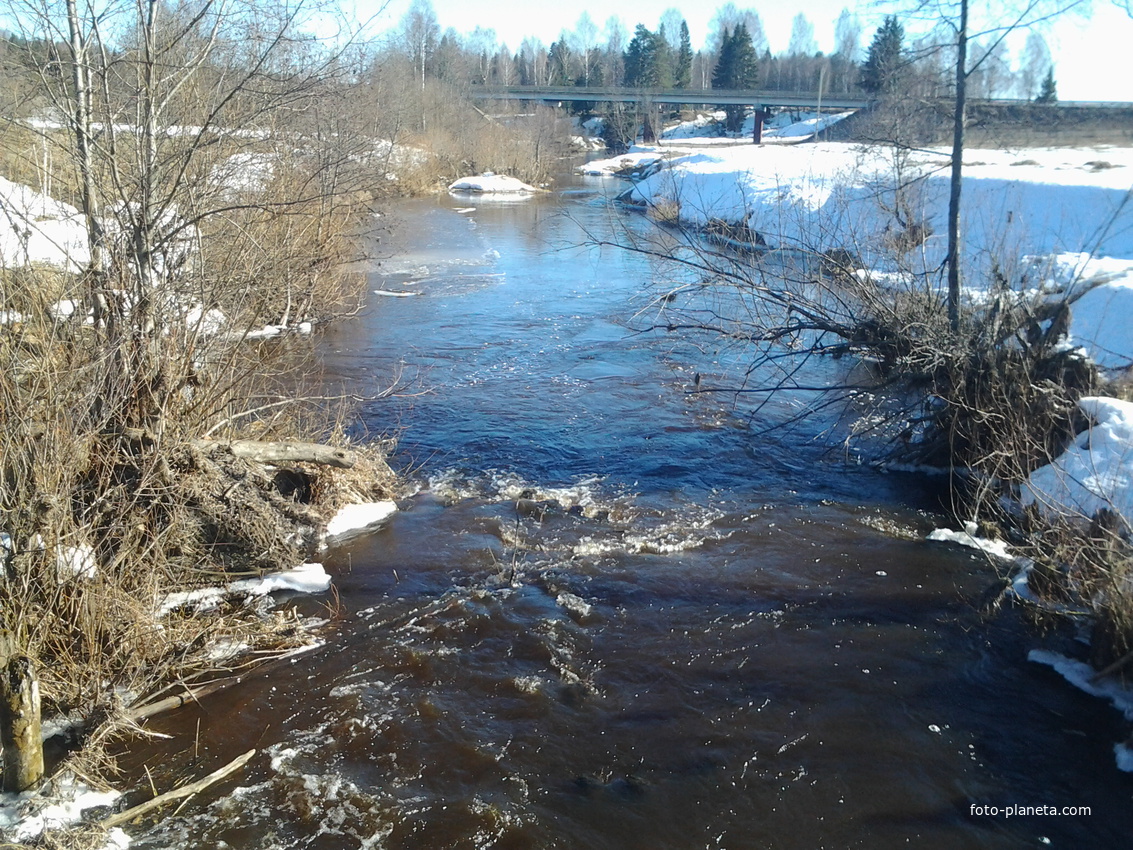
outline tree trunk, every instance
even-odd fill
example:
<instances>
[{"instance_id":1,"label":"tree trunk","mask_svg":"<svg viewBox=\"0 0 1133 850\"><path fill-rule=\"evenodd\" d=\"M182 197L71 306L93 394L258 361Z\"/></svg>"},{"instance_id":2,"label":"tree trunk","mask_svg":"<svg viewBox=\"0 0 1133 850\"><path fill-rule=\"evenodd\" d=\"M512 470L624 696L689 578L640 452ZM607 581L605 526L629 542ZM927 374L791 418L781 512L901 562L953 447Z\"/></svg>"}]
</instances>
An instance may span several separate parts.
<instances>
[{"instance_id":1,"label":"tree trunk","mask_svg":"<svg viewBox=\"0 0 1133 850\"><path fill-rule=\"evenodd\" d=\"M966 116L966 71L968 0L961 0L956 65L956 87L954 109L954 128L951 158L951 178L948 217L948 252L947 256L948 276L948 313L950 325L954 333L959 332L960 322L961 273L960 264L960 217L962 178L962 165Z\"/></svg>"},{"instance_id":2,"label":"tree trunk","mask_svg":"<svg viewBox=\"0 0 1133 850\"><path fill-rule=\"evenodd\" d=\"M44 769L42 744L39 689L32 660L22 654L3 659L3 669L0 675L0 743L3 747L3 791L13 793L19 793L34 787L42 780Z\"/></svg>"},{"instance_id":3,"label":"tree trunk","mask_svg":"<svg viewBox=\"0 0 1133 850\"><path fill-rule=\"evenodd\" d=\"M81 188L81 199L89 249L88 284L94 327L101 327L107 306L103 286L105 236L99 210L99 201L94 179L91 146L91 109L90 70L88 66L88 44L84 41L75 0L66 1L74 94L74 132Z\"/></svg>"}]
</instances>

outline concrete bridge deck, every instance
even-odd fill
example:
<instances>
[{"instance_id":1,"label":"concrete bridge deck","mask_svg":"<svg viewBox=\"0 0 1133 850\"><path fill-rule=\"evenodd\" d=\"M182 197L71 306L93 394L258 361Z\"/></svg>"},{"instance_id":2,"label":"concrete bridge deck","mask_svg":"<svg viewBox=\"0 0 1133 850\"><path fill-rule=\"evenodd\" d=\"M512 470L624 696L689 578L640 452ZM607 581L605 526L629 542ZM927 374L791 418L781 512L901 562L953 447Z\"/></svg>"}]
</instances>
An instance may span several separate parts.
<instances>
[{"instance_id":1,"label":"concrete bridge deck","mask_svg":"<svg viewBox=\"0 0 1133 850\"><path fill-rule=\"evenodd\" d=\"M861 94L843 94L824 92L820 97L816 92L752 90L632 88L631 87L521 86L499 87L482 86L473 88L472 97L479 100L537 100L559 102L650 102L654 104L737 105L760 107L805 107L835 110L861 109L870 106L873 100ZM1133 102L1060 101L1049 106L1057 108L1126 110L1133 109ZM973 106L1004 107L1029 105L1031 101L1015 99L969 99L968 103ZM947 97L928 101L946 103Z\"/></svg>"}]
</instances>

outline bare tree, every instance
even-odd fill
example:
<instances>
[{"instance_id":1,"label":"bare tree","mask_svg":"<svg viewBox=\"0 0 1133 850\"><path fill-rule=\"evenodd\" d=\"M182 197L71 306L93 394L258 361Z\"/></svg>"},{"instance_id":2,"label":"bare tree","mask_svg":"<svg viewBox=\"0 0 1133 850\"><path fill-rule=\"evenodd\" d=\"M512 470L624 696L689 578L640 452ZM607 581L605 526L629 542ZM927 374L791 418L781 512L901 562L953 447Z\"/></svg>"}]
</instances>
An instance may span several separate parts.
<instances>
[{"instance_id":1,"label":"bare tree","mask_svg":"<svg viewBox=\"0 0 1133 850\"><path fill-rule=\"evenodd\" d=\"M440 37L440 26L430 0L414 0L401 22L400 39L414 64L422 90L425 86L427 66L438 45Z\"/></svg>"},{"instance_id":2,"label":"bare tree","mask_svg":"<svg viewBox=\"0 0 1133 850\"><path fill-rule=\"evenodd\" d=\"M951 43L955 45L950 197L948 215L948 251L946 261L948 285L948 308L950 323L954 332L960 331L960 305L962 278L960 257L962 177L969 81L995 53L1010 33L1039 24L1082 5L1085 0L1028 0L1011 9L1004 22L991 25L972 33L968 0L943 3L933 1L918 5L918 12L927 13L940 20L952 33ZM986 47L974 57L969 56L970 42L974 39L985 39Z\"/></svg>"},{"instance_id":3,"label":"bare tree","mask_svg":"<svg viewBox=\"0 0 1133 850\"><path fill-rule=\"evenodd\" d=\"M739 9L734 2L729 2L717 9L710 22L705 48L713 64L717 61L722 45L724 28L731 32L740 24L744 24L757 55L761 56L768 51L769 47L762 21L757 11L751 8Z\"/></svg>"},{"instance_id":4,"label":"bare tree","mask_svg":"<svg viewBox=\"0 0 1133 850\"><path fill-rule=\"evenodd\" d=\"M861 48L861 37L862 29L859 19L847 9L843 9L836 21L834 30L835 38L835 54L852 63L858 61Z\"/></svg>"},{"instance_id":5,"label":"bare tree","mask_svg":"<svg viewBox=\"0 0 1133 850\"><path fill-rule=\"evenodd\" d=\"M1023 52L1020 71L1019 87L1021 96L1025 99L1033 99L1039 92L1041 83L1052 63L1050 50L1045 39L1040 33L1033 31L1028 34Z\"/></svg>"},{"instance_id":6,"label":"bare tree","mask_svg":"<svg viewBox=\"0 0 1133 850\"><path fill-rule=\"evenodd\" d=\"M813 56L817 51L817 43L814 37L814 27L804 13L800 12L792 20L792 31L787 54L792 57L801 56Z\"/></svg>"}]
</instances>

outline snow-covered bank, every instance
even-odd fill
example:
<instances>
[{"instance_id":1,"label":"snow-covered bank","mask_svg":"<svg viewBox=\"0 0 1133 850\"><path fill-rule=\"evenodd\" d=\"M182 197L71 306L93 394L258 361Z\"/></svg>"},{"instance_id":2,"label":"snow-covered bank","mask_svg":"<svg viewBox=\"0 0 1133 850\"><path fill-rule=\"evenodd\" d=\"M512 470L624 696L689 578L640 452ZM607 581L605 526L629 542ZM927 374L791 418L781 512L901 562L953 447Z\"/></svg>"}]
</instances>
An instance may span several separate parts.
<instances>
[{"instance_id":1,"label":"snow-covered bank","mask_svg":"<svg viewBox=\"0 0 1133 850\"><path fill-rule=\"evenodd\" d=\"M1107 509L1121 515L1127 527L1133 527L1133 403L1102 397L1082 398L1078 405L1094 424L1077 438L1073 445L1051 463L1033 472L1023 489L1022 498L1024 504L1035 504L1047 515L1088 520L1100 510Z\"/></svg>"},{"instance_id":2,"label":"snow-covered bank","mask_svg":"<svg viewBox=\"0 0 1133 850\"><path fill-rule=\"evenodd\" d=\"M760 235L768 247L823 252L846 248L873 272L904 270L924 274L940 268L947 250L948 153L942 150L904 154L887 148L825 143L794 147L741 145L691 151L664 160L677 149L639 148L624 156L587 163L585 174L641 174L624 197L634 204L662 209L687 227L704 228L718 222L744 226ZM1104 368L1120 368L1133 363L1133 333L1121 318L1123 307L1133 305L1133 148L1072 149L969 150L964 171L964 241L969 285L976 290L992 279L994 266L1018 286L1071 288L1083 279L1104 276L1106 282L1082 298L1073 311L1072 344L1082 346ZM927 237L904 254L893 248L912 223Z\"/></svg>"},{"instance_id":3,"label":"snow-covered bank","mask_svg":"<svg viewBox=\"0 0 1133 850\"><path fill-rule=\"evenodd\" d=\"M814 250L849 247L871 268L891 262L886 236L900 226L894 213L898 200L906 213L928 227L931 234L916 265L933 269L944 255L948 190L948 152L932 151L905 155L888 148L821 143L803 146L757 146L749 144L689 152L668 160L662 167L634 185L629 199L648 205L677 205L681 223L700 227L712 220L743 223L762 234L771 247L797 247ZM1133 178L1133 149L1048 149L1016 152L969 151L964 184L965 234L970 261L991 257L1001 262L1026 255L1089 251L1096 256L1133 258L1133 207L1126 204ZM606 168L606 162L589 163L591 171ZM651 153L641 148L634 155L642 161ZM909 182L918 173L923 180Z\"/></svg>"}]
</instances>

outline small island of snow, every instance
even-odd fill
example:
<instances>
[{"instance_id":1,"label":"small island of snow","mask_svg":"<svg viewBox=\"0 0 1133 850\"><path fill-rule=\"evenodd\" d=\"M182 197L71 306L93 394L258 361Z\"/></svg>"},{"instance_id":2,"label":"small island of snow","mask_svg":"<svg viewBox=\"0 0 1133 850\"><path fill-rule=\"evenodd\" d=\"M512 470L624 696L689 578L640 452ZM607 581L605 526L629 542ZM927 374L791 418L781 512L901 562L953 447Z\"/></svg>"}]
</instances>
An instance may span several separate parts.
<instances>
[{"instance_id":1,"label":"small island of snow","mask_svg":"<svg viewBox=\"0 0 1133 850\"><path fill-rule=\"evenodd\" d=\"M490 172L486 172L481 175L459 179L448 186L449 193L466 194L509 195L526 195L538 193L539 190L515 178Z\"/></svg>"}]
</instances>

